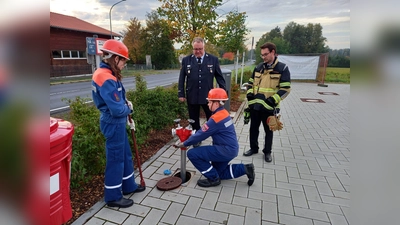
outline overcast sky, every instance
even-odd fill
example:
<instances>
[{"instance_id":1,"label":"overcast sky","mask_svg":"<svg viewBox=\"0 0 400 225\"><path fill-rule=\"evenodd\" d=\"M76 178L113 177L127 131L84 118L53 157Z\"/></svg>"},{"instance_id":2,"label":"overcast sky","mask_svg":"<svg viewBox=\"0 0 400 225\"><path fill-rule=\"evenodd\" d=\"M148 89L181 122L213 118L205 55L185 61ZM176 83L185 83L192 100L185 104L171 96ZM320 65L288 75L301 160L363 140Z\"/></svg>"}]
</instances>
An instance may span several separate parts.
<instances>
[{"instance_id":1,"label":"overcast sky","mask_svg":"<svg viewBox=\"0 0 400 225\"><path fill-rule=\"evenodd\" d=\"M226 3L217 11L220 14L230 11L237 8L241 12L246 12L248 17L246 21L247 27L251 30L246 43L249 49L251 46L251 39L253 36L256 43L261 35L269 31L277 26L283 31L287 24L292 21L301 25L306 25L309 23L320 23L323 28L323 36L327 38L327 45L332 49L350 48L350 0L290 0L284 1L272 0L268 1L262 0L225 0ZM112 5L120 0L50 0L50 11L66 15L73 16L109 30L110 28L109 12ZM159 7L162 4L157 0L127 0L114 6L112 10L112 30L118 33L124 30L129 19L136 17L145 24L146 14Z\"/></svg>"}]
</instances>

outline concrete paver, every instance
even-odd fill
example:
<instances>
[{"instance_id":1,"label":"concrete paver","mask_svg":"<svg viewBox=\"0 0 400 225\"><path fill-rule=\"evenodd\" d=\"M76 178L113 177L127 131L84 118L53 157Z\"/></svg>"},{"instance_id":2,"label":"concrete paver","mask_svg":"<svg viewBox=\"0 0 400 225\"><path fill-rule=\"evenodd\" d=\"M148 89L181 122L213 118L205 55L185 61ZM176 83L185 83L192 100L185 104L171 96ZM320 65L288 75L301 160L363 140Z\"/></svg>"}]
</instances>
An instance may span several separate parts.
<instances>
[{"instance_id":1,"label":"concrete paver","mask_svg":"<svg viewBox=\"0 0 400 225\"><path fill-rule=\"evenodd\" d=\"M216 225L221 224L235 225L240 224L257 225L255 224L270 225L274 224L317 225L329 224L334 225L349 225L350 189L350 145L349 106L350 84L328 84L328 88L309 83L292 83L292 93L282 103L281 119L284 124L284 129L274 134L273 149L273 161L269 163L264 162L262 152L249 157L242 156L243 152L249 149L248 136L249 125L243 125L243 116L241 112L234 113L234 121L239 143L239 155L231 163L254 163L256 174L254 185L248 188L246 176L231 180L223 180L220 186L209 188L198 187L195 182L202 176L188 160L186 170L193 175L188 182L174 190L161 191L156 188L157 182L166 176L162 172L170 168L173 173L179 171L181 152L169 145L164 146L152 159L142 165L143 174L146 182L146 191L129 196L135 203L132 207L124 209L106 207L104 202L99 202L77 220L72 225L91 224L139 224L143 225L166 224ZM299 98L322 99L325 103L302 102ZM260 126L259 142L262 149L264 132ZM322 95L317 92L333 92L339 95ZM212 140L205 140L202 145L210 144Z\"/></svg>"}]
</instances>

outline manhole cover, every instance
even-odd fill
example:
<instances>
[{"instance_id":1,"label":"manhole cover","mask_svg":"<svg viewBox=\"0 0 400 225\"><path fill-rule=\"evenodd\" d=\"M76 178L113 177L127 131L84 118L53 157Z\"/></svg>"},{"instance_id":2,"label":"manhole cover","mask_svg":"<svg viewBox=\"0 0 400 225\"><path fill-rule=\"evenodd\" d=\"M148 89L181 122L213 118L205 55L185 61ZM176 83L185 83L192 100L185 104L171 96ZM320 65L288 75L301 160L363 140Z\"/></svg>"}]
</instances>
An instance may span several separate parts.
<instances>
[{"instance_id":1,"label":"manhole cover","mask_svg":"<svg viewBox=\"0 0 400 225\"><path fill-rule=\"evenodd\" d=\"M337 93L333 92L318 92L319 94L324 95L339 95Z\"/></svg>"},{"instance_id":2,"label":"manhole cover","mask_svg":"<svg viewBox=\"0 0 400 225\"><path fill-rule=\"evenodd\" d=\"M300 97L301 101L305 102L316 103L326 103L321 99L317 99L305 98L301 98Z\"/></svg>"},{"instance_id":3,"label":"manhole cover","mask_svg":"<svg viewBox=\"0 0 400 225\"><path fill-rule=\"evenodd\" d=\"M157 182L157 185L156 185L159 190L165 190L163 191L170 190L174 189L178 187L182 184L182 179L178 177L172 176L171 177L167 177L162 179Z\"/></svg>"}]
</instances>

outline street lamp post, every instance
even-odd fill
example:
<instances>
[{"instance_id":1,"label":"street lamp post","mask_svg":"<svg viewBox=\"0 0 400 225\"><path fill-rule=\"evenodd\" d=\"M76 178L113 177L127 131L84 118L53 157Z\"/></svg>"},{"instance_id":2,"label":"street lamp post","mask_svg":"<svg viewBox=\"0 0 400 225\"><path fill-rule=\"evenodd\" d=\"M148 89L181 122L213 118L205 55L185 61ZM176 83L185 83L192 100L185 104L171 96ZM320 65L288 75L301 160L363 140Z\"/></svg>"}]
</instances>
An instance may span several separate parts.
<instances>
[{"instance_id":1,"label":"street lamp post","mask_svg":"<svg viewBox=\"0 0 400 225\"><path fill-rule=\"evenodd\" d=\"M111 12L113 7L118 4L124 1L125 1L127 0L122 0L112 5L109 12L110 26L110 33L111 39L113 39L112 30L112 25Z\"/></svg>"}]
</instances>

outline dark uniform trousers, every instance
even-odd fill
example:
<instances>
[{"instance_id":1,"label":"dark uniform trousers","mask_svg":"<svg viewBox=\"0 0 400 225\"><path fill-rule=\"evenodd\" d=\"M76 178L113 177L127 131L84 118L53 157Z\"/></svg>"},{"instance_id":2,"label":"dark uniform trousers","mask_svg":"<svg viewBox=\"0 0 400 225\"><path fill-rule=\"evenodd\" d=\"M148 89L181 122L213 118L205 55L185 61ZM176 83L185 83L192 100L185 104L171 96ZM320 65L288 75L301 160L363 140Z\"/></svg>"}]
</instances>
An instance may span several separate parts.
<instances>
[{"instance_id":1,"label":"dark uniform trousers","mask_svg":"<svg viewBox=\"0 0 400 225\"><path fill-rule=\"evenodd\" d=\"M201 128L200 123L200 118L199 120L200 114L200 107L202 107L205 113L207 121L208 121L212 114L207 104L188 104L188 108L189 118L193 119L194 121L193 125L192 123L192 128L197 131Z\"/></svg>"},{"instance_id":2,"label":"dark uniform trousers","mask_svg":"<svg viewBox=\"0 0 400 225\"><path fill-rule=\"evenodd\" d=\"M251 108L250 115L250 121L251 119L250 128L250 146L251 150L255 153L258 152L259 148L258 142L259 132L259 128L262 122L265 134L264 143L263 153L266 154L270 154L272 149L273 136L273 132L270 130L268 125L266 121L269 116L273 115L273 112L260 111L252 109Z\"/></svg>"}]
</instances>

